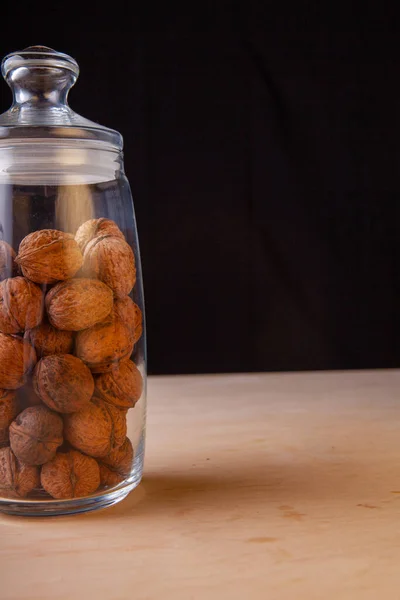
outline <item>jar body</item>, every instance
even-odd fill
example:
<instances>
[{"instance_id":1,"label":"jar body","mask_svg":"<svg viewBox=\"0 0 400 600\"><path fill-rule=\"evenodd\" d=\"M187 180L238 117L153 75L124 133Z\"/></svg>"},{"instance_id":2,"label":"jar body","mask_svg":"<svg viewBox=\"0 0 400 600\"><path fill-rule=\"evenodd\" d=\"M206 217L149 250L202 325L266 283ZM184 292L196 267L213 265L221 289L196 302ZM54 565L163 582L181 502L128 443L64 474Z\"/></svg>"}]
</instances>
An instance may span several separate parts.
<instances>
[{"instance_id":1,"label":"jar body","mask_svg":"<svg viewBox=\"0 0 400 600\"><path fill-rule=\"evenodd\" d=\"M134 209L129 184L125 176L120 152L90 142L35 140L20 145L13 143L0 145L0 404L0 511L28 515L65 514L104 507L122 499L140 482L143 467L146 405L146 351L143 290L139 247Z\"/></svg>"}]
</instances>

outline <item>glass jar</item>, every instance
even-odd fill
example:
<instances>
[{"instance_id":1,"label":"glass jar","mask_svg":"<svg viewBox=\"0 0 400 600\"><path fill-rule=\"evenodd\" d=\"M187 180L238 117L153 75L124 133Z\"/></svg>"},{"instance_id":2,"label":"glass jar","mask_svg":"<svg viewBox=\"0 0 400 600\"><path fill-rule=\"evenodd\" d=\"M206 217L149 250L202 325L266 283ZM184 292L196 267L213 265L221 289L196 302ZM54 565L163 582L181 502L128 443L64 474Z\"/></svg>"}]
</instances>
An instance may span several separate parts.
<instances>
[{"instance_id":1,"label":"glass jar","mask_svg":"<svg viewBox=\"0 0 400 600\"><path fill-rule=\"evenodd\" d=\"M141 481L144 454L146 387L146 355L142 277L134 210L129 184L124 173L121 134L80 117L67 104L68 92L78 77L79 67L72 57L42 46L35 46L7 56L2 62L2 73L12 90L14 99L11 108L0 117L0 511L25 515L49 515L75 513L109 506L121 500Z\"/></svg>"}]
</instances>

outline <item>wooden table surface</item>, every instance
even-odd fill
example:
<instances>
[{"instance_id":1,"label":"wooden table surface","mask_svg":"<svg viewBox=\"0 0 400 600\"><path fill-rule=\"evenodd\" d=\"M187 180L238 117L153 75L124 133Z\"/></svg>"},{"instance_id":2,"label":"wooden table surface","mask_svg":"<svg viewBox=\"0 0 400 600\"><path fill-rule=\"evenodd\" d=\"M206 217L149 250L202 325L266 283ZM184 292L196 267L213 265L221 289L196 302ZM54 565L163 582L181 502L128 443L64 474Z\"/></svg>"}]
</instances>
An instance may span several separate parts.
<instances>
[{"instance_id":1,"label":"wooden table surface","mask_svg":"<svg viewBox=\"0 0 400 600\"><path fill-rule=\"evenodd\" d=\"M73 600L77 599L112 600L215 600L303 600L400 598L400 371L371 371L367 372L160 377L150 379L147 456L144 482L124 501L111 509L74 517L27 519L0 515L0 600Z\"/></svg>"}]
</instances>

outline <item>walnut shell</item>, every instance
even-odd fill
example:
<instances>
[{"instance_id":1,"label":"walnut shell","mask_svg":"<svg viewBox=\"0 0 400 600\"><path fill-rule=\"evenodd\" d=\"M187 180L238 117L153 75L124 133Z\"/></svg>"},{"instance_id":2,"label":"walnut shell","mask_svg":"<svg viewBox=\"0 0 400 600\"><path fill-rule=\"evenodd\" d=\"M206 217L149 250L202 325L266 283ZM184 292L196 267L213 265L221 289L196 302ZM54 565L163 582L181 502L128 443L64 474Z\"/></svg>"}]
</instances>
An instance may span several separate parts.
<instances>
[{"instance_id":1,"label":"walnut shell","mask_svg":"<svg viewBox=\"0 0 400 600\"><path fill-rule=\"evenodd\" d=\"M71 278L78 272L82 265L83 258L79 246L72 235L57 230L45 229L30 234L23 239L19 247L19 252L16 258L16 263L20 266L23 273L27 278L37 283L46 284L54 283L60 280L65 280Z\"/></svg>"},{"instance_id":2,"label":"walnut shell","mask_svg":"<svg viewBox=\"0 0 400 600\"><path fill-rule=\"evenodd\" d=\"M93 373L102 373L112 370L118 363L122 359L127 358L132 354L133 348L132 336L130 331L127 326L117 319L113 319L96 325L83 331L78 332L75 343L75 354L90 368Z\"/></svg>"},{"instance_id":3,"label":"walnut shell","mask_svg":"<svg viewBox=\"0 0 400 600\"><path fill-rule=\"evenodd\" d=\"M117 297L123 297L131 291L136 281L136 271L134 254L127 242L120 238L107 236L98 236L87 244L84 253L83 272L88 276L95 276L109 286Z\"/></svg>"},{"instance_id":4,"label":"walnut shell","mask_svg":"<svg viewBox=\"0 0 400 600\"><path fill-rule=\"evenodd\" d=\"M132 361L128 360L120 363L119 367L113 371L101 374L95 380L95 396L119 408L128 409L134 407L141 395L143 387L143 380L140 372Z\"/></svg>"},{"instance_id":5,"label":"walnut shell","mask_svg":"<svg viewBox=\"0 0 400 600\"><path fill-rule=\"evenodd\" d=\"M88 367L78 358L69 354L46 356L37 363L34 371L33 384L36 393L49 408L60 413L70 413L78 411L86 407L89 403L94 391L94 382L93 377Z\"/></svg>"},{"instance_id":6,"label":"walnut shell","mask_svg":"<svg viewBox=\"0 0 400 600\"><path fill-rule=\"evenodd\" d=\"M23 277L8 278L0 283L0 331L10 334L22 332L28 329L35 327L40 324L43 315L44 301L44 296L40 287Z\"/></svg>"},{"instance_id":7,"label":"walnut shell","mask_svg":"<svg viewBox=\"0 0 400 600\"><path fill-rule=\"evenodd\" d=\"M11 448L18 459L28 465L40 465L46 463L54 457L58 447L63 443L63 422L61 417L44 406L42 405L28 408L18 415L16 419L10 424L10 442Z\"/></svg>"},{"instance_id":8,"label":"walnut shell","mask_svg":"<svg viewBox=\"0 0 400 600\"><path fill-rule=\"evenodd\" d=\"M26 380L27 375L35 365L36 361L36 354L34 349L25 341L18 337L0 333L0 388L9 389L16 389L22 386Z\"/></svg>"},{"instance_id":9,"label":"walnut shell","mask_svg":"<svg viewBox=\"0 0 400 600\"><path fill-rule=\"evenodd\" d=\"M12 247L4 241L0 241L0 281L10 277L16 273L16 267L15 260L16 254Z\"/></svg>"},{"instance_id":10,"label":"walnut shell","mask_svg":"<svg viewBox=\"0 0 400 600\"><path fill-rule=\"evenodd\" d=\"M115 222L106 218L101 218L97 219L91 219L83 223L76 232L75 239L83 253L87 245L91 240L100 235L106 235L116 237L125 240L125 237Z\"/></svg>"},{"instance_id":11,"label":"walnut shell","mask_svg":"<svg viewBox=\"0 0 400 600\"><path fill-rule=\"evenodd\" d=\"M99 467L96 460L75 450L72 450L66 453L57 453L55 457L49 462L43 465L41 472L41 483L44 490L56 499L78 498L86 496L95 492L100 484L100 478Z\"/></svg>"},{"instance_id":12,"label":"walnut shell","mask_svg":"<svg viewBox=\"0 0 400 600\"><path fill-rule=\"evenodd\" d=\"M113 448L122 445L125 439L127 430L126 421L126 413L117 409L113 406L95 398L93 399L88 408L76 413L69 414L64 416L64 435L66 440L75 448L93 457L101 457L109 454Z\"/></svg>"},{"instance_id":13,"label":"walnut shell","mask_svg":"<svg viewBox=\"0 0 400 600\"><path fill-rule=\"evenodd\" d=\"M19 461L9 447L7 447L0 450L0 491L5 492L12 496L21 497L25 497L35 488L39 487L40 483L39 468L36 466L27 465Z\"/></svg>"},{"instance_id":14,"label":"walnut shell","mask_svg":"<svg viewBox=\"0 0 400 600\"><path fill-rule=\"evenodd\" d=\"M113 486L117 485L126 479L129 475L132 468L133 456L133 448L129 438L126 438L123 444L119 447L112 450L109 454L98 461L100 469L101 484L107 486Z\"/></svg>"},{"instance_id":15,"label":"walnut shell","mask_svg":"<svg viewBox=\"0 0 400 600\"><path fill-rule=\"evenodd\" d=\"M44 322L32 329L27 330L24 337L35 349L38 358L40 358L51 355L64 354L69 354L72 352L74 343L74 333L71 331L61 330L54 328L49 322Z\"/></svg>"},{"instance_id":16,"label":"walnut shell","mask_svg":"<svg viewBox=\"0 0 400 600\"><path fill-rule=\"evenodd\" d=\"M14 391L0 389L0 447L9 443L9 427L12 421L14 420L18 413L18 403L16 397L16 395Z\"/></svg>"},{"instance_id":17,"label":"walnut shell","mask_svg":"<svg viewBox=\"0 0 400 600\"><path fill-rule=\"evenodd\" d=\"M114 303L114 310L113 310L115 317L120 319L124 323L131 329L133 337L133 343L136 344L143 332L143 319L142 312L138 305L132 301L131 297L127 296L123 298L117 299Z\"/></svg>"},{"instance_id":18,"label":"walnut shell","mask_svg":"<svg viewBox=\"0 0 400 600\"><path fill-rule=\"evenodd\" d=\"M53 287L46 296L46 306L48 315L51 325L62 330L77 331L89 328L105 319L111 313L113 306L113 295L111 289L106 285L100 281L93 279L78 278L62 282Z\"/></svg>"}]
</instances>

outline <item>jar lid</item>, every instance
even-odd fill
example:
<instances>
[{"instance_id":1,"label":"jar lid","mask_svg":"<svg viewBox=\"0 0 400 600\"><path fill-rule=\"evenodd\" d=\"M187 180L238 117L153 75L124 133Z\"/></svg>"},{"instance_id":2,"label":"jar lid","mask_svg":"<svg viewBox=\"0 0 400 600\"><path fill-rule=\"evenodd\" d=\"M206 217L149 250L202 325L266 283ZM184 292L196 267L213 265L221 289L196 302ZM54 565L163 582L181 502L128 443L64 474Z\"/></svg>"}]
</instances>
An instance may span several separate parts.
<instances>
[{"instance_id":1,"label":"jar lid","mask_svg":"<svg viewBox=\"0 0 400 600\"><path fill-rule=\"evenodd\" d=\"M122 137L117 131L104 127L77 114L69 106L67 100L69 90L75 83L79 74L79 67L76 61L68 55L44 46L32 46L21 51L11 53L4 58L1 65L2 74L13 93L13 103L9 110L0 115L0 146L6 143L18 143L31 142L35 139L54 140L66 139L91 141L94 145L105 144L115 150L121 150L123 145Z\"/></svg>"}]
</instances>

